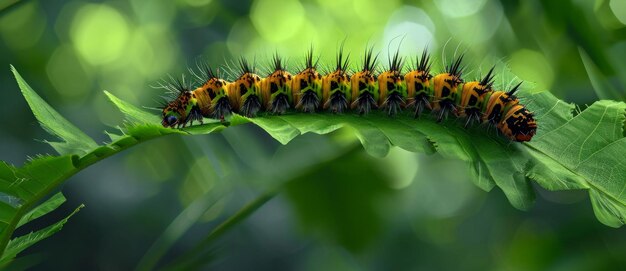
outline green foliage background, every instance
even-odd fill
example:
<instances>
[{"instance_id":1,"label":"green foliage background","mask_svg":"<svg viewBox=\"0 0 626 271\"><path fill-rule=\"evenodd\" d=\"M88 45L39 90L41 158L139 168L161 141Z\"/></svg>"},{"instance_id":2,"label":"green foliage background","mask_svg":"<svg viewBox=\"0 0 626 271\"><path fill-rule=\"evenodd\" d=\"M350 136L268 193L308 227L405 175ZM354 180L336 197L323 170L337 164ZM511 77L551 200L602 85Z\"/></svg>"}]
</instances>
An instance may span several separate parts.
<instances>
[{"instance_id":1,"label":"green foliage background","mask_svg":"<svg viewBox=\"0 0 626 271\"><path fill-rule=\"evenodd\" d=\"M239 125L209 136L159 138L81 172L62 188L68 202L57 211L17 230L20 235L58 221L83 203L88 207L73 217L61 232L29 249L19 263L25 266L39 262L35 269L127 269L190 254L198 254L201 262L217 269L394 269L398 268L449 269L539 269L615 269L624 265L625 230L608 228L595 220L587 191L549 192L535 185L536 204L524 213L513 208L501 191L483 192L473 184L466 162L444 159L440 153L425 157L394 148L384 159L365 155L352 131L343 129L326 136L303 134L284 147L257 126ZM159 92L148 87L168 73L179 74L200 55L219 65L240 55L256 57L261 65L276 50L289 57L294 67L311 43L323 53L323 63L330 63L338 43L347 36L346 45L356 58L368 41L384 52L395 37L406 35L401 51L409 56L428 43L436 50L458 44L473 58L474 74L502 58L513 74L535 84L524 93L548 90L563 101L590 104L599 98L624 100L625 63L626 9L619 1L526 1L514 2L482 1L390 2L386 4L344 1L284 1L262 0L247 2L190 1L18 2L0 13L1 52L0 62L8 68L0 76L3 90L0 159L21 166L26 156L55 151L31 138L56 141L38 127L7 66L11 62L46 101L97 142L110 140L103 130L112 131L123 119L102 90L136 105L155 106ZM195 243L247 202L287 182L286 190L223 237L200 247ZM58 136L73 137L82 144L52 145L63 154L95 146L77 131ZM545 151L550 142L538 142L536 147ZM72 161L59 159L59 168ZM514 78L503 76L501 85ZM529 172L544 172L534 167Z\"/></svg>"}]
</instances>

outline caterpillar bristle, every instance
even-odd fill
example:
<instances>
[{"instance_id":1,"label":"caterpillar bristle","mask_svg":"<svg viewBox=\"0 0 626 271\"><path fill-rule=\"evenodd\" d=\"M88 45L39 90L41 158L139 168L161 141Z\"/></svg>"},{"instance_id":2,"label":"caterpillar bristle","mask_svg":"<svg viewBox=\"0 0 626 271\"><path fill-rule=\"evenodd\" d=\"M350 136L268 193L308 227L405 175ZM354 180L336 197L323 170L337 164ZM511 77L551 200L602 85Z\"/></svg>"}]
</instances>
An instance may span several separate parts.
<instances>
[{"instance_id":1,"label":"caterpillar bristle","mask_svg":"<svg viewBox=\"0 0 626 271\"><path fill-rule=\"evenodd\" d=\"M254 65L242 56L225 67L232 83L224 80L220 69L214 69L208 62L196 59L195 68L188 68L188 73L194 80L187 80L186 76L176 77L169 75L167 79L159 81L152 87L166 90L164 101L157 102L162 113L162 123L164 127L181 128L201 122L205 116L223 121L233 112L252 118L262 112L279 115L295 111L310 113L323 111L339 114L352 112L364 116L377 109L392 117L401 114L405 108L416 120L428 110L437 122L442 122L451 115L462 120L465 128L477 123L489 130L493 127L501 134L513 141L530 141L538 128L533 113L515 96L523 82L520 82L507 91L494 90L495 66L491 67L485 75L473 81L465 82L462 77L466 68L463 64L464 53L445 65L443 72L431 74L432 61L429 50L425 49L415 57L415 62L408 65L410 71L404 71L406 58L401 56L398 48L388 59L386 69L377 71L378 54L374 54L373 46L366 47L361 70L348 71L350 54L343 50L345 41L340 44L335 57L334 69L320 74L318 68L320 57L316 58L312 45L304 56L304 65L296 75L288 73L285 60L276 52L272 57L268 74L264 78L257 75ZM324 67L333 68L333 64Z\"/></svg>"},{"instance_id":2,"label":"caterpillar bristle","mask_svg":"<svg viewBox=\"0 0 626 271\"><path fill-rule=\"evenodd\" d=\"M458 58L448 65L446 69L446 72L458 78L460 78L462 75L464 67L462 66L461 65L462 61L464 57L464 54L461 54Z\"/></svg>"},{"instance_id":3,"label":"caterpillar bristle","mask_svg":"<svg viewBox=\"0 0 626 271\"><path fill-rule=\"evenodd\" d=\"M314 61L313 47L312 45L305 55L305 68L303 69L317 69L317 68L319 61L320 58L319 57Z\"/></svg>"},{"instance_id":4,"label":"caterpillar bristle","mask_svg":"<svg viewBox=\"0 0 626 271\"><path fill-rule=\"evenodd\" d=\"M428 49L424 49L422 53L421 58L417 57L416 60L416 65L415 69L421 71L423 71L425 75L430 75L431 64L430 61L430 54L428 53ZM431 79L429 78L425 78L424 80Z\"/></svg>"},{"instance_id":5,"label":"caterpillar bristle","mask_svg":"<svg viewBox=\"0 0 626 271\"><path fill-rule=\"evenodd\" d=\"M243 57L242 56L239 60L240 76L247 73L255 73L254 68L253 66L250 66L249 62Z\"/></svg>"},{"instance_id":6,"label":"caterpillar bristle","mask_svg":"<svg viewBox=\"0 0 626 271\"><path fill-rule=\"evenodd\" d=\"M391 71L398 72L400 72L402 71L403 63L403 58L399 56L399 48L395 53L392 58L389 59L389 63L388 63L390 72Z\"/></svg>"},{"instance_id":7,"label":"caterpillar bristle","mask_svg":"<svg viewBox=\"0 0 626 271\"><path fill-rule=\"evenodd\" d=\"M343 41L338 51L336 58L336 66L335 70L338 71L347 71L349 63L350 53L346 54L344 59L343 49L344 51L344 44Z\"/></svg>"},{"instance_id":8,"label":"caterpillar bristle","mask_svg":"<svg viewBox=\"0 0 626 271\"><path fill-rule=\"evenodd\" d=\"M480 85L484 86L486 90L487 89L491 89L493 85L495 75L493 74L494 68L495 70L495 65L494 65L485 76L484 76L480 82Z\"/></svg>"},{"instance_id":9,"label":"caterpillar bristle","mask_svg":"<svg viewBox=\"0 0 626 271\"><path fill-rule=\"evenodd\" d=\"M378 57L377 53L374 57L373 52L373 46L368 48L367 48L365 52L363 66L362 71L365 72L374 72L376 67Z\"/></svg>"},{"instance_id":10,"label":"caterpillar bristle","mask_svg":"<svg viewBox=\"0 0 626 271\"><path fill-rule=\"evenodd\" d=\"M215 73L211 66L207 62L200 58L199 58L197 59L196 60L196 67L195 69L191 68L188 68L189 73L199 81L197 82L205 82L211 79L220 77L219 70L219 69Z\"/></svg>"},{"instance_id":11,"label":"caterpillar bristle","mask_svg":"<svg viewBox=\"0 0 626 271\"><path fill-rule=\"evenodd\" d=\"M515 92L518 91L518 90L523 82L524 81L520 81L520 82L508 91L507 94L512 97L513 97Z\"/></svg>"},{"instance_id":12,"label":"caterpillar bristle","mask_svg":"<svg viewBox=\"0 0 626 271\"><path fill-rule=\"evenodd\" d=\"M272 58L273 68L274 72L275 71L285 70L285 66L283 65L283 61L279 54L277 53L275 53Z\"/></svg>"}]
</instances>

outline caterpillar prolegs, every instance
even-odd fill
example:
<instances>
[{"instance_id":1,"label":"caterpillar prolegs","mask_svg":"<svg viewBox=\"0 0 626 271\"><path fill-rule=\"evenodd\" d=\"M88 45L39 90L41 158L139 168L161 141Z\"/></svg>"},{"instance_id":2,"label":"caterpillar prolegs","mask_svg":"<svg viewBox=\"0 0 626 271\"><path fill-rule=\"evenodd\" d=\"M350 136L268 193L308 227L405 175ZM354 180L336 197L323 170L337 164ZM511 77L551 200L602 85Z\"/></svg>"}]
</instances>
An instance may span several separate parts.
<instances>
[{"instance_id":1,"label":"caterpillar prolegs","mask_svg":"<svg viewBox=\"0 0 626 271\"><path fill-rule=\"evenodd\" d=\"M365 51L362 68L354 73L348 70L349 56L340 48L337 54L335 69L323 75L319 73L312 49L306 54L305 66L295 74L289 73L279 55L274 55L272 71L265 77L258 76L254 67L244 58L238 59L238 77L231 82L224 80L206 63L200 64L198 70L192 72L198 80L198 86L192 89L180 82L167 84L167 88L178 94L164 106L162 112L162 126L181 128L196 121L201 122L204 116L222 120L233 112L249 117L254 117L260 112L269 112L273 114L284 114L291 110L306 113L326 111L338 114L355 113L365 116L372 110L382 110L392 117L407 109L416 118L420 117L427 109L439 122L451 115L465 120L465 127L478 122L497 127L498 131L511 140L521 142L530 141L536 132L537 126L532 113L521 103L515 94L522 82L506 91L493 89L494 68L490 69L485 76L475 81L466 82L461 78L464 70L462 55L447 64L444 71L436 75L431 74L430 55L426 50L416 58L412 66L404 73L404 60L397 51L389 60L384 72L376 72L378 59L371 47Z\"/></svg>"}]
</instances>

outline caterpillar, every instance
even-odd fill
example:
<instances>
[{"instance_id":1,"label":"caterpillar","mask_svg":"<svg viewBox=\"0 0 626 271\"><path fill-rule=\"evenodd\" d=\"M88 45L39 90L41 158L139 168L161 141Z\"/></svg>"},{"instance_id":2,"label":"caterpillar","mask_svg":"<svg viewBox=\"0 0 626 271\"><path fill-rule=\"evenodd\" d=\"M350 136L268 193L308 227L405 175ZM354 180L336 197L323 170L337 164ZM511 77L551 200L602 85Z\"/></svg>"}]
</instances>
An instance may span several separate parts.
<instances>
[{"instance_id":1,"label":"caterpillar","mask_svg":"<svg viewBox=\"0 0 626 271\"><path fill-rule=\"evenodd\" d=\"M494 89L494 66L482 78L467 82L462 79L464 69L463 54L447 64L443 72L436 74L431 74L431 58L427 49L415 58L414 64L404 73L404 58L400 57L398 51L390 58L383 72L377 72L378 55L374 55L372 46L365 50L362 67L356 71L348 71L350 54L345 54L341 45L336 56L335 68L323 75L318 71L318 61L314 58L313 47L305 54L305 65L295 74L290 73L279 55L275 54L272 59L272 70L265 78L258 75L255 68L244 58L239 59L236 79L231 82L222 79L219 70L214 70L205 62L199 63L197 70L189 69L197 81L197 87L191 88L179 80L161 85L175 95L162 106L162 123L164 127L180 128L197 121L201 123L204 116L224 121L232 112L254 118L260 111L278 115L286 113L290 110L307 113L325 111L340 114L350 111L365 116L373 110L381 110L393 117L406 108L416 119L429 110L439 123L451 115L465 120L465 127L475 123L485 124L496 127L498 131L510 140L520 142L530 141L536 132L537 124L532 114L515 95L522 82L505 91Z\"/></svg>"}]
</instances>

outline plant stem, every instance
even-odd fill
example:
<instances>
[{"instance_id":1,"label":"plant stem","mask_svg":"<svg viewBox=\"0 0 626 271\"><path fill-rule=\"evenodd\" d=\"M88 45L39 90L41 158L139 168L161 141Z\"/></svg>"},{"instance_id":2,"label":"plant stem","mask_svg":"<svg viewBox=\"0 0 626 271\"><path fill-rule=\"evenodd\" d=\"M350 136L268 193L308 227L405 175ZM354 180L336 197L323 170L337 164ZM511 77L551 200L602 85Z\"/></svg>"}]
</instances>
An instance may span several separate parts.
<instances>
[{"instance_id":1,"label":"plant stem","mask_svg":"<svg viewBox=\"0 0 626 271\"><path fill-rule=\"evenodd\" d=\"M204 239L199 242L186 254L180 257L162 269L165 270L188 270L193 269L192 267L202 263L200 258L208 246L216 239L220 237L229 230L240 222L244 220L271 199L278 194L278 190L271 190L262 194L247 204L211 231Z\"/></svg>"}]
</instances>

